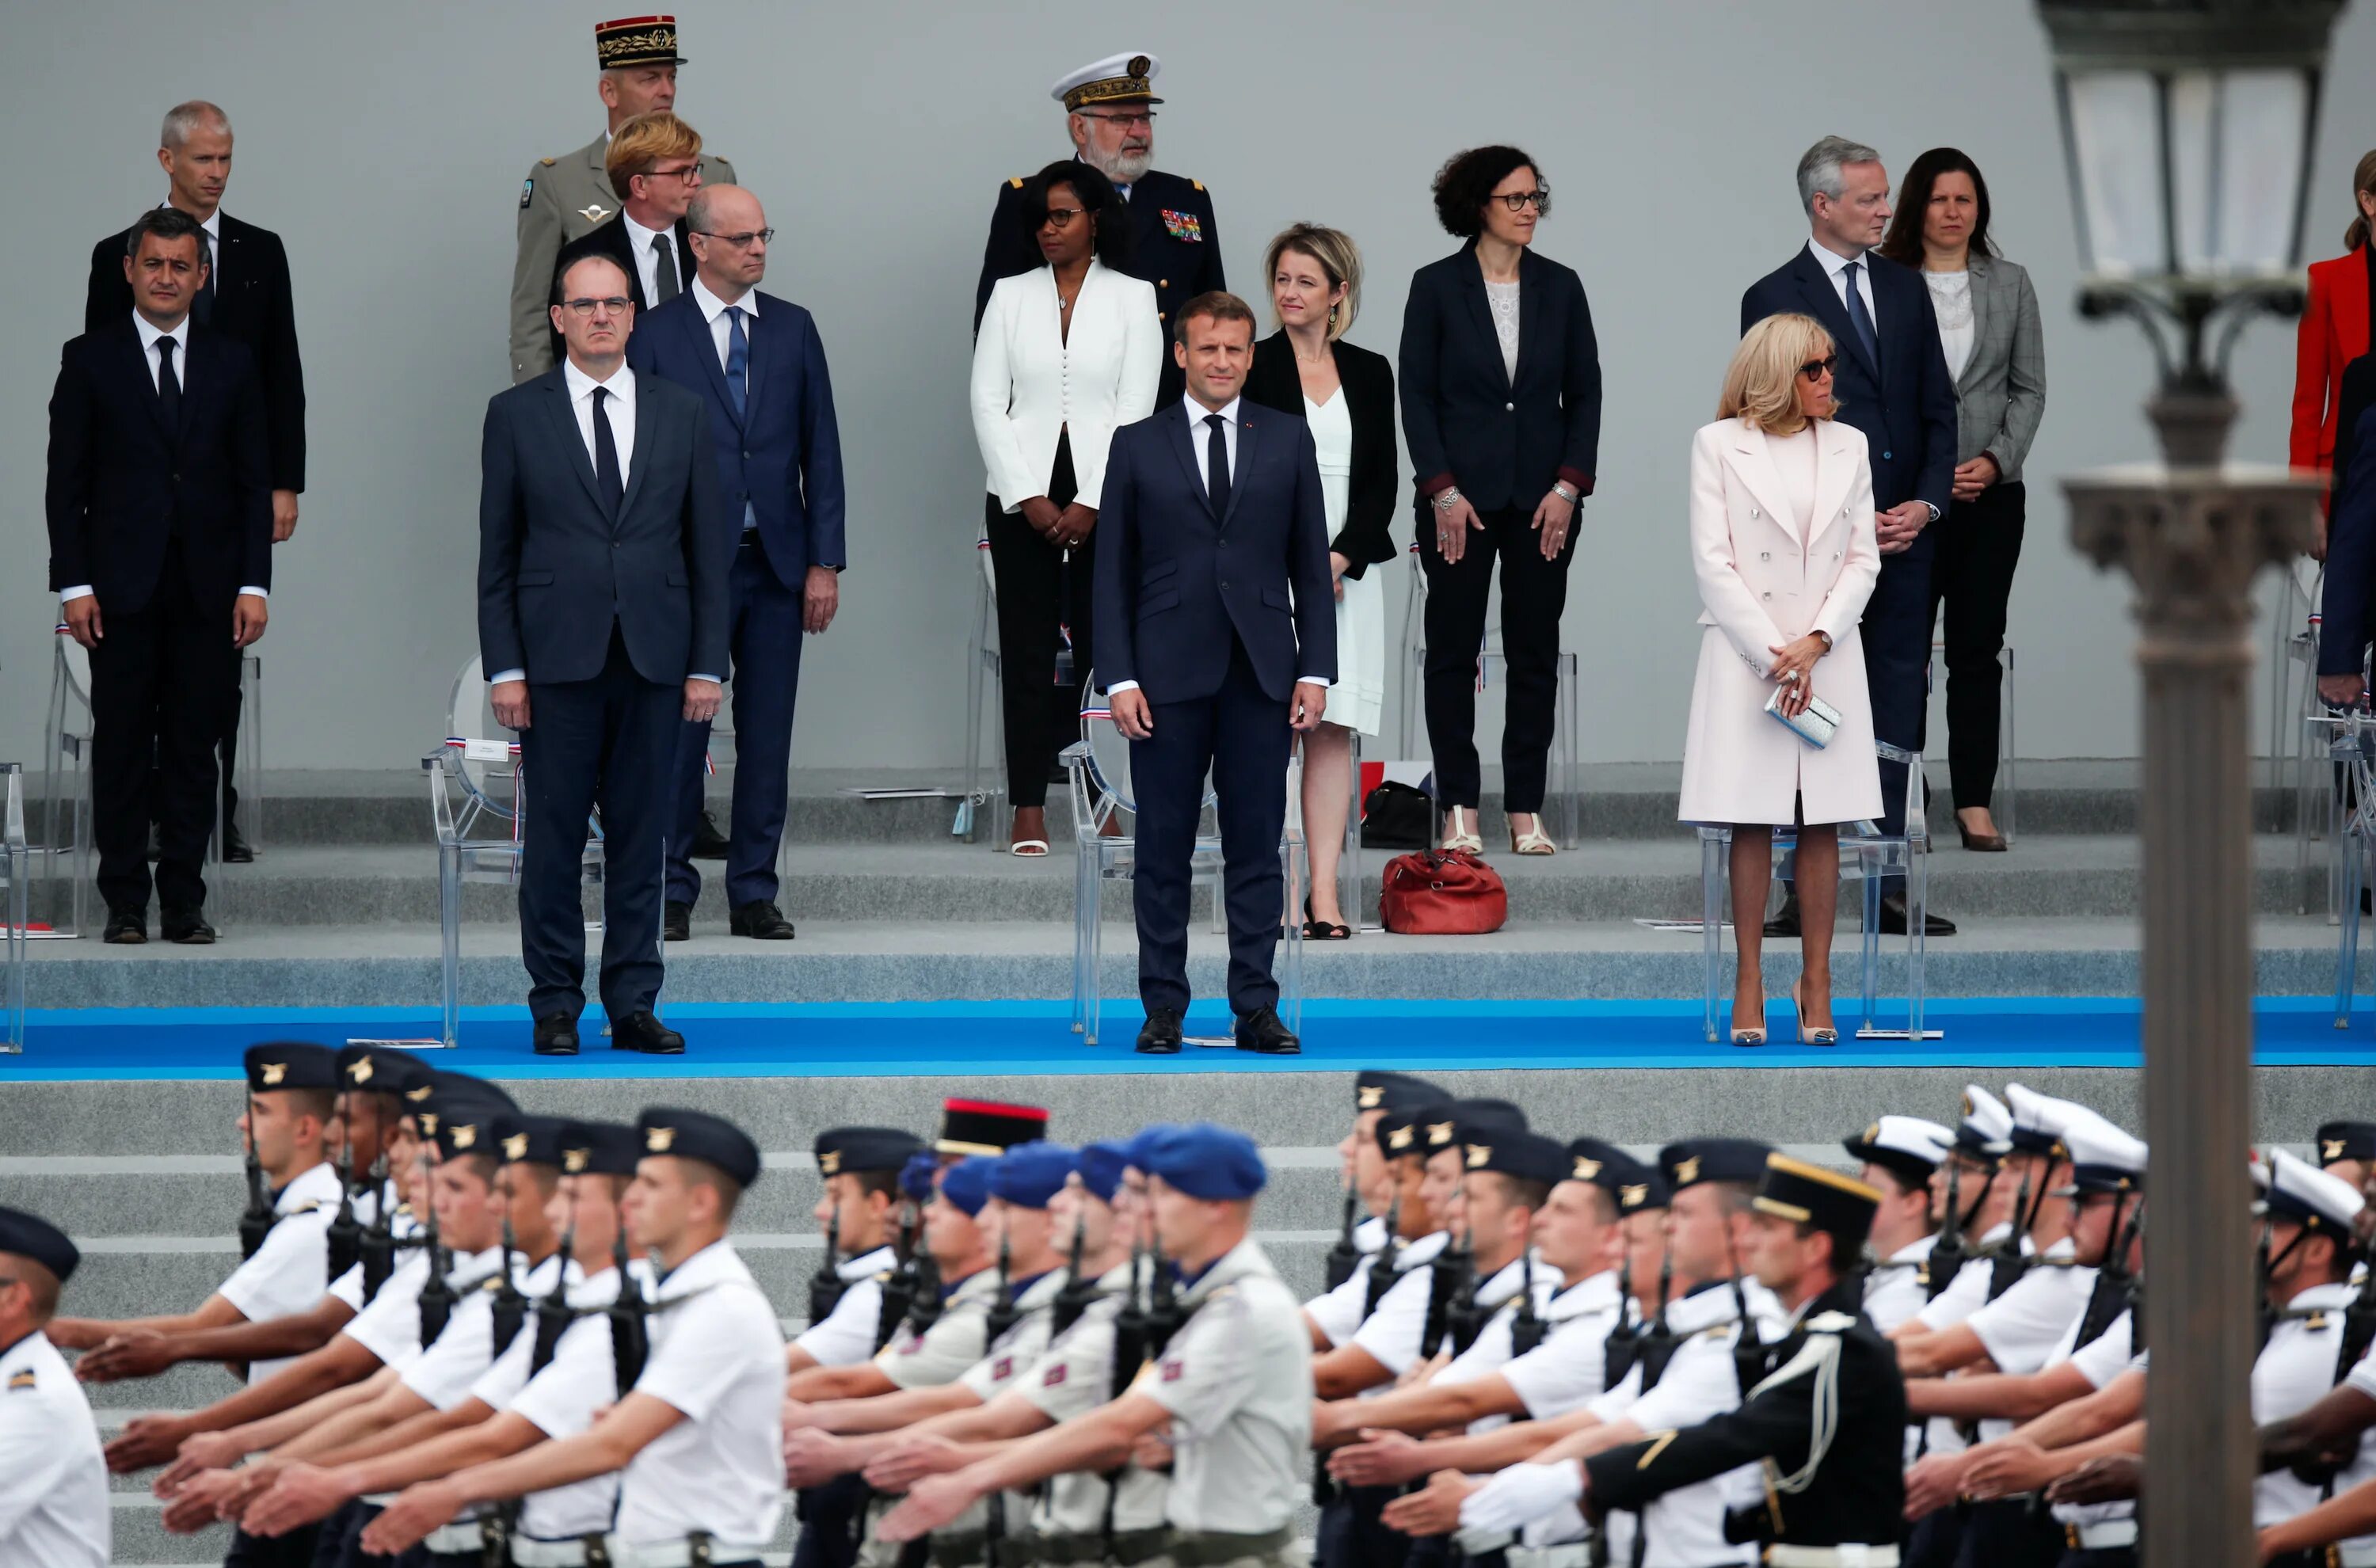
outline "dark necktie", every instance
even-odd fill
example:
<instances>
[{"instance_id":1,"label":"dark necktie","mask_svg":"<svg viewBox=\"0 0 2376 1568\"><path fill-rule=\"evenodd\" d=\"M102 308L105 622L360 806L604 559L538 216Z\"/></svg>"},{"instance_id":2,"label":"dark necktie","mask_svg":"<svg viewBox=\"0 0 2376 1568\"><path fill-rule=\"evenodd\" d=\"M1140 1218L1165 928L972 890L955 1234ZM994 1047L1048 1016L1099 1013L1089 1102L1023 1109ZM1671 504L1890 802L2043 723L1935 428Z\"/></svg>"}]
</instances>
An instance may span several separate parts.
<instances>
[{"instance_id":1,"label":"dark necktie","mask_svg":"<svg viewBox=\"0 0 2376 1568\"><path fill-rule=\"evenodd\" d=\"M656 259L656 291L655 305L668 302L679 295L681 285L669 236L665 234L655 234L651 247Z\"/></svg>"},{"instance_id":2,"label":"dark necktie","mask_svg":"<svg viewBox=\"0 0 2376 1568\"><path fill-rule=\"evenodd\" d=\"M1878 373L1879 360L1876 331L1858 284L1859 263L1849 261L1843 269L1847 314L1869 361Z\"/></svg>"},{"instance_id":3,"label":"dark necktie","mask_svg":"<svg viewBox=\"0 0 2376 1568\"><path fill-rule=\"evenodd\" d=\"M746 409L748 358L748 342L742 325L743 310L738 305L731 305L724 310L730 326L724 373L731 405L738 421L744 416Z\"/></svg>"},{"instance_id":4,"label":"dark necktie","mask_svg":"<svg viewBox=\"0 0 2376 1568\"><path fill-rule=\"evenodd\" d=\"M1225 518L1228 515L1231 483L1224 419L1220 414L1207 414L1203 420L1209 431L1207 452L1207 485L1210 505L1216 518Z\"/></svg>"},{"instance_id":5,"label":"dark necktie","mask_svg":"<svg viewBox=\"0 0 2376 1568\"><path fill-rule=\"evenodd\" d=\"M606 410L606 404L612 395L606 387L597 387L593 393L593 421L597 490L614 520L621 507L624 491L621 465L612 430Z\"/></svg>"},{"instance_id":6,"label":"dark necktie","mask_svg":"<svg viewBox=\"0 0 2376 1568\"><path fill-rule=\"evenodd\" d=\"M177 345L175 339L170 337L159 338L157 347L160 357L157 387L161 414L169 431L178 432L182 400L182 388L174 369L173 354Z\"/></svg>"}]
</instances>

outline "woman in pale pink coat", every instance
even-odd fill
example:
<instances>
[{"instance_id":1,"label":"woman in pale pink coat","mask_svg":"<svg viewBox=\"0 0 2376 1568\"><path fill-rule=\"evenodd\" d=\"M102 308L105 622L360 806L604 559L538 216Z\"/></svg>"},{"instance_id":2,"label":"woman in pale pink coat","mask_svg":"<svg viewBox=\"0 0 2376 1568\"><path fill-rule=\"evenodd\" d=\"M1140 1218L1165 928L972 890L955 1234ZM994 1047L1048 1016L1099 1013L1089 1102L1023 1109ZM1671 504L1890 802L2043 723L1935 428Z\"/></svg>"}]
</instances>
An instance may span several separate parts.
<instances>
[{"instance_id":1,"label":"woman in pale pink coat","mask_svg":"<svg viewBox=\"0 0 2376 1568\"><path fill-rule=\"evenodd\" d=\"M1738 962L1731 1041L1738 1046L1764 1043L1761 948L1775 826L1798 825L1796 874L1802 912L1802 978L1793 991L1802 1043L1835 1044L1829 964L1838 884L1837 824L1879 816L1883 803L1858 622L1880 572L1866 436L1834 418L1832 339L1812 316L1781 314L1755 324L1740 342L1727 374L1717 422L1696 432L1692 457L1691 543L1705 626L1692 701L1679 807L1684 822L1731 826L1730 872ZM1837 732L1819 750L1764 709L1779 688L1783 709L1796 717L1816 697L1839 713Z\"/></svg>"}]
</instances>

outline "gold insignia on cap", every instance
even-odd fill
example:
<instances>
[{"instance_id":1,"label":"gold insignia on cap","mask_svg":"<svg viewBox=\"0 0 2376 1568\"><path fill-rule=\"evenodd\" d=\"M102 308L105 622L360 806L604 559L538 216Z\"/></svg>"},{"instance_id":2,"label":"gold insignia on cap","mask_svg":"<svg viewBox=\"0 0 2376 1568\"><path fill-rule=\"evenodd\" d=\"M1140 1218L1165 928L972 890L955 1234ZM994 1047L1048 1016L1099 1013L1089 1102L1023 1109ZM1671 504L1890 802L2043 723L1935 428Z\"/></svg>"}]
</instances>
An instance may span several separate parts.
<instances>
[{"instance_id":1,"label":"gold insignia on cap","mask_svg":"<svg viewBox=\"0 0 2376 1568\"><path fill-rule=\"evenodd\" d=\"M1491 1156L1492 1150L1491 1146L1477 1145L1471 1144L1467 1147L1467 1164L1468 1169L1477 1170L1484 1168Z\"/></svg>"},{"instance_id":2,"label":"gold insignia on cap","mask_svg":"<svg viewBox=\"0 0 2376 1568\"><path fill-rule=\"evenodd\" d=\"M1967 1119L1976 1113L1976 1104L1968 1090L1961 1097L1961 1115Z\"/></svg>"},{"instance_id":3,"label":"gold insignia on cap","mask_svg":"<svg viewBox=\"0 0 2376 1568\"><path fill-rule=\"evenodd\" d=\"M666 1153L671 1149L676 1134L676 1128L664 1126L654 1126L647 1130L646 1149L647 1153Z\"/></svg>"},{"instance_id":4,"label":"gold insignia on cap","mask_svg":"<svg viewBox=\"0 0 2376 1568\"><path fill-rule=\"evenodd\" d=\"M1638 1207L1646 1202L1650 1190L1648 1183L1622 1185L1620 1190L1621 1206L1627 1208Z\"/></svg>"},{"instance_id":5,"label":"gold insignia on cap","mask_svg":"<svg viewBox=\"0 0 2376 1568\"><path fill-rule=\"evenodd\" d=\"M830 1177L838 1173L842 1158L842 1152L838 1150L828 1150L817 1157L820 1172L823 1176Z\"/></svg>"},{"instance_id":6,"label":"gold insignia on cap","mask_svg":"<svg viewBox=\"0 0 2376 1568\"><path fill-rule=\"evenodd\" d=\"M417 1113L416 1118L422 1135L428 1138L435 1138L438 1127L438 1113L431 1111L424 1111Z\"/></svg>"},{"instance_id":7,"label":"gold insignia on cap","mask_svg":"<svg viewBox=\"0 0 2376 1568\"><path fill-rule=\"evenodd\" d=\"M362 1055L350 1064L349 1075L353 1083L358 1086L368 1083L374 1075L374 1067L370 1055Z\"/></svg>"},{"instance_id":8,"label":"gold insignia on cap","mask_svg":"<svg viewBox=\"0 0 2376 1568\"><path fill-rule=\"evenodd\" d=\"M1442 1123L1430 1124L1428 1128L1428 1140L1432 1147L1443 1146L1452 1143L1455 1123L1449 1121Z\"/></svg>"},{"instance_id":9,"label":"gold insignia on cap","mask_svg":"<svg viewBox=\"0 0 2376 1568\"><path fill-rule=\"evenodd\" d=\"M434 1091L434 1084L424 1084L413 1089L404 1091L404 1099L415 1104L425 1102Z\"/></svg>"},{"instance_id":10,"label":"gold insignia on cap","mask_svg":"<svg viewBox=\"0 0 2376 1568\"><path fill-rule=\"evenodd\" d=\"M1678 1162L1675 1168L1675 1181L1678 1185L1687 1185L1698 1182L1702 1162L1702 1157L1693 1156Z\"/></svg>"},{"instance_id":11,"label":"gold insignia on cap","mask_svg":"<svg viewBox=\"0 0 2376 1568\"><path fill-rule=\"evenodd\" d=\"M472 1148L477 1142L478 1129L475 1124L466 1123L451 1127L447 1139L457 1150Z\"/></svg>"},{"instance_id":12,"label":"gold insignia on cap","mask_svg":"<svg viewBox=\"0 0 2376 1568\"><path fill-rule=\"evenodd\" d=\"M1590 1182L1597 1179L1602 1168L1602 1162L1586 1157L1576 1157L1574 1160L1573 1180Z\"/></svg>"},{"instance_id":13,"label":"gold insignia on cap","mask_svg":"<svg viewBox=\"0 0 2376 1568\"><path fill-rule=\"evenodd\" d=\"M508 1161L520 1161L525 1159L529 1145L529 1134L524 1132L505 1136L502 1141L503 1157Z\"/></svg>"},{"instance_id":14,"label":"gold insignia on cap","mask_svg":"<svg viewBox=\"0 0 2376 1568\"><path fill-rule=\"evenodd\" d=\"M258 1071L263 1087L268 1088L279 1086L285 1077L288 1067L287 1063L259 1063Z\"/></svg>"},{"instance_id":15,"label":"gold insignia on cap","mask_svg":"<svg viewBox=\"0 0 2376 1568\"><path fill-rule=\"evenodd\" d=\"M1363 1111L1377 1109L1382 1105L1384 1089L1384 1086L1372 1085L1357 1086L1357 1110Z\"/></svg>"},{"instance_id":16,"label":"gold insignia on cap","mask_svg":"<svg viewBox=\"0 0 2376 1568\"><path fill-rule=\"evenodd\" d=\"M2322 1163L2332 1163L2344 1158L2345 1140L2330 1139L2322 1142Z\"/></svg>"},{"instance_id":17,"label":"gold insignia on cap","mask_svg":"<svg viewBox=\"0 0 2376 1568\"><path fill-rule=\"evenodd\" d=\"M1147 75L1151 63L1149 56L1142 54L1133 56L1126 66L1126 75L1135 77L1143 77Z\"/></svg>"},{"instance_id":18,"label":"gold insignia on cap","mask_svg":"<svg viewBox=\"0 0 2376 1568\"><path fill-rule=\"evenodd\" d=\"M1390 1131L1387 1141L1389 1148L1396 1150L1407 1149L1413 1143L1414 1129L1408 1126L1400 1126Z\"/></svg>"},{"instance_id":19,"label":"gold insignia on cap","mask_svg":"<svg viewBox=\"0 0 2376 1568\"><path fill-rule=\"evenodd\" d=\"M566 1174L579 1174L584 1172L590 1159L590 1148L571 1148L564 1150L563 1168Z\"/></svg>"},{"instance_id":20,"label":"gold insignia on cap","mask_svg":"<svg viewBox=\"0 0 2376 1568\"><path fill-rule=\"evenodd\" d=\"M1882 1130L1880 1122L1876 1122L1868 1127L1859 1141L1869 1145L1876 1145L1880 1140Z\"/></svg>"}]
</instances>

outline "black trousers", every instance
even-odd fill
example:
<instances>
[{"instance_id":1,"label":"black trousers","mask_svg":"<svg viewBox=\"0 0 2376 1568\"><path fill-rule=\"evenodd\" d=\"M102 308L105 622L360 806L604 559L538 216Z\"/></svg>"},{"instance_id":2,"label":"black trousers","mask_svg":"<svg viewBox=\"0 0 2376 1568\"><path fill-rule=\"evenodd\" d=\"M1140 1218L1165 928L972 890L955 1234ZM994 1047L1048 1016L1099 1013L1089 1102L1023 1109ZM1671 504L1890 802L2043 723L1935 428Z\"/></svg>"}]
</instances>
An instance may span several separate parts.
<instances>
[{"instance_id":1,"label":"black trousers","mask_svg":"<svg viewBox=\"0 0 2376 1568\"><path fill-rule=\"evenodd\" d=\"M1002 678L1001 688L1011 804L1017 809L1043 808L1056 753L1078 739L1079 680L1088 671L1093 646L1091 615L1096 541L1094 531L1066 554L1040 536L1020 513L1006 514L995 494L985 497L985 528L993 563ZM1060 507L1077 498L1068 434L1060 436L1047 497ZM1069 679L1057 680L1058 653L1068 646L1073 650Z\"/></svg>"},{"instance_id":2,"label":"black trousers","mask_svg":"<svg viewBox=\"0 0 2376 1568\"><path fill-rule=\"evenodd\" d=\"M2002 669L1998 661L2003 644L2011 590L2026 525L2026 488L2015 481L1991 486L1972 501L1954 503L1936 529L1942 533L1930 583L1933 615L1943 605L1947 742L1953 802L1957 809L1990 806L2001 752Z\"/></svg>"},{"instance_id":3,"label":"black trousers","mask_svg":"<svg viewBox=\"0 0 2376 1568\"><path fill-rule=\"evenodd\" d=\"M1142 1001L1146 1009L1187 1010L1191 998L1185 972L1192 864L1206 774L1213 776L1224 863L1224 899L1230 944L1228 998L1236 1015L1276 1004L1279 990L1271 971L1285 897L1279 853L1290 730L1289 703L1263 692L1242 646L1233 636L1230 660L1219 689L1212 696L1184 701L1150 701L1151 736L1130 744L1132 779L1137 805L1135 865L1133 877Z\"/></svg>"},{"instance_id":4,"label":"black trousers","mask_svg":"<svg viewBox=\"0 0 2376 1568\"><path fill-rule=\"evenodd\" d=\"M800 1534L790 1561L792 1568L849 1568L855 1562L860 1536L858 1522L870 1491L860 1475L850 1474L797 1493L796 1515L800 1524Z\"/></svg>"},{"instance_id":5,"label":"black trousers","mask_svg":"<svg viewBox=\"0 0 2376 1568\"><path fill-rule=\"evenodd\" d=\"M1554 731L1560 629L1576 534L1572 530L1556 560L1544 560L1530 509L1506 508L1479 514L1484 530L1468 532L1460 562L1446 564L1436 548L1437 514L1424 499L1417 506L1417 538L1428 586L1425 616L1424 706L1439 808L1479 805L1482 774L1475 742L1477 658L1482 647L1494 561L1500 559L1506 693L1502 754L1505 810L1530 814L1541 811L1547 789L1548 755Z\"/></svg>"},{"instance_id":6,"label":"black trousers","mask_svg":"<svg viewBox=\"0 0 2376 1568\"><path fill-rule=\"evenodd\" d=\"M1400 1487L1339 1487L1334 1499L1321 1510L1315 1535L1314 1568L1405 1568L1413 1539L1384 1526L1380 1518L1385 1505L1403 1491Z\"/></svg>"},{"instance_id":7,"label":"black trousers","mask_svg":"<svg viewBox=\"0 0 2376 1568\"><path fill-rule=\"evenodd\" d=\"M2067 1548L2064 1529L2043 1507L2034 1507L2028 1498L1973 1503L1967 1514L1956 1561L1959 1568L2057 1568Z\"/></svg>"},{"instance_id":8,"label":"black trousers","mask_svg":"<svg viewBox=\"0 0 2376 1568\"><path fill-rule=\"evenodd\" d=\"M235 1527L224 1562L224 1568L310 1568L315 1560L317 1538L324 1526L312 1525L276 1538L259 1538Z\"/></svg>"},{"instance_id":9,"label":"black trousers","mask_svg":"<svg viewBox=\"0 0 2376 1568\"><path fill-rule=\"evenodd\" d=\"M2140 1560L2138 1547L2089 1549L2070 1548L2066 1546L2058 1568L2135 1568ZM2318 1561L2324 1561L2322 1553Z\"/></svg>"},{"instance_id":10,"label":"black trousers","mask_svg":"<svg viewBox=\"0 0 2376 1568\"><path fill-rule=\"evenodd\" d=\"M579 888L589 813L600 803L604 834L603 934L600 993L611 1018L653 1008L664 974L659 949L663 894L663 849L683 698L681 686L648 683L634 669L615 624L604 670L591 681L529 683L530 728L521 732L524 858L518 898L524 962L530 981L529 1008L534 1017L578 1016L584 1009L585 933Z\"/></svg>"},{"instance_id":11,"label":"black trousers","mask_svg":"<svg viewBox=\"0 0 2376 1568\"><path fill-rule=\"evenodd\" d=\"M201 868L213 822L217 782L216 743L221 732L224 697L236 677L236 652L231 641L231 603L202 603L189 578L179 543L168 544L162 574L148 605L134 612L102 608L104 636L90 652L93 722L94 837L100 861L96 885L109 910L146 911L153 885L147 857L153 760L156 769L154 800L163 849L152 880L160 903L168 909L200 908L207 893Z\"/></svg>"},{"instance_id":12,"label":"black trousers","mask_svg":"<svg viewBox=\"0 0 2376 1568\"><path fill-rule=\"evenodd\" d=\"M1952 1505L1932 1511L1913 1523L1901 1555L1902 1568L1952 1568L1956 1557L1962 1532L1964 1511L1958 1506Z\"/></svg>"}]
</instances>

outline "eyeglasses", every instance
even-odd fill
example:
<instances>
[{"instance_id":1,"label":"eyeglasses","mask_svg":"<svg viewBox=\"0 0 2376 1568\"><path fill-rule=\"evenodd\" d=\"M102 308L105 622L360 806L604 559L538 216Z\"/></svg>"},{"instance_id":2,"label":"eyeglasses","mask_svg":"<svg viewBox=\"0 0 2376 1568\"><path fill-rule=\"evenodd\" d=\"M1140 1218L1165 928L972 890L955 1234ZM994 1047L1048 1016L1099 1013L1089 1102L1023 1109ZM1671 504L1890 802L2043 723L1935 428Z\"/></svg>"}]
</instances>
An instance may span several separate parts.
<instances>
[{"instance_id":1,"label":"eyeglasses","mask_svg":"<svg viewBox=\"0 0 2376 1568\"><path fill-rule=\"evenodd\" d=\"M696 184L703 176L706 160L697 160L681 169L654 169L644 172L644 177L658 180L673 177L686 184Z\"/></svg>"},{"instance_id":2,"label":"eyeglasses","mask_svg":"<svg viewBox=\"0 0 2376 1568\"><path fill-rule=\"evenodd\" d=\"M1068 228L1072 222L1082 215L1083 209L1073 208L1050 208L1041 226L1061 229Z\"/></svg>"},{"instance_id":3,"label":"eyeglasses","mask_svg":"<svg viewBox=\"0 0 2376 1568\"><path fill-rule=\"evenodd\" d=\"M748 248L755 242L762 244L770 243L777 231L770 227L756 231L730 233L698 231L691 232L719 242L739 250Z\"/></svg>"},{"instance_id":4,"label":"eyeglasses","mask_svg":"<svg viewBox=\"0 0 2376 1568\"><path fill-rule=\"evenodd\" d=\"M1075 111L1083 117L1108 121L1127 128L1135 125L1144 126L1150 129L1157 115L1153 110L1139 112L1108 112Z\"/></svg>"},{"instance_id":5,"label":"eyeglasses","mask_svg":"<svg viewBox=\"0 0 2376 1568\"><path fill-rule=\"evenodd\" d=\"M1495 196L1512 212L1518 212L1530 204L1540 214L1547 215L1550 208L1550 191L1547 186L1534 190L1503 194Z\"/></svg>"},{"instance_id":6,"label":"eyeglasses","mask_svg":"<svg viewBox=\"0 0 2376 1568\"><path fill-rule=\"evenodd\" d=\"M620 315L633 308L633 300L623 295L600 298L576 298L563 302L564 307L581 320L590 318L598 307L612 315Z\"/></svg>"},{"instance_id":7,"label":"eyeglasses","mask_svg":"<svg viewBox=\"0 0 2376 1568\"><path fill-rule=\"evenodd\" d=\"M1799 366L1799 374L1810 383L1817 382L1833 374L1836 363L1836 355L1819 360L1807 362Z\"/></svg>"}]
</instances>

